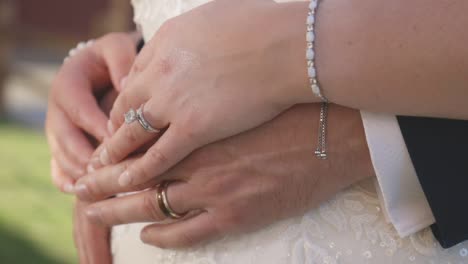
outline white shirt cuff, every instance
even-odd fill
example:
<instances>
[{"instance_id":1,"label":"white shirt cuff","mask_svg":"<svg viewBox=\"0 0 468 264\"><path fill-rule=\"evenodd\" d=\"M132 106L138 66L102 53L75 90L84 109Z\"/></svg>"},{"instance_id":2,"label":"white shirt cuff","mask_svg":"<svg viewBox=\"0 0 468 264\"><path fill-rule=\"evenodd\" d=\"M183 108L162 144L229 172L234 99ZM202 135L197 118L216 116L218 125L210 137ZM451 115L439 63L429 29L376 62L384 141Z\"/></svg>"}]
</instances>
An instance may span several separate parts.
<instances>
[{"instance_id":1,"label":"white shirt cuff","mask_svg":"<svg viewBox=\"0 0 468 264\"><path fill-rule=\"evenodd\" d=\"M396 117L393 115L373 113L361 111L364 128L372 162L377 178L376 185L378 194L387 219L392 223L400 236L405 237L421 230L433 224L435 220L419 181L410 157Z\"/></svg>"}]
</instances>

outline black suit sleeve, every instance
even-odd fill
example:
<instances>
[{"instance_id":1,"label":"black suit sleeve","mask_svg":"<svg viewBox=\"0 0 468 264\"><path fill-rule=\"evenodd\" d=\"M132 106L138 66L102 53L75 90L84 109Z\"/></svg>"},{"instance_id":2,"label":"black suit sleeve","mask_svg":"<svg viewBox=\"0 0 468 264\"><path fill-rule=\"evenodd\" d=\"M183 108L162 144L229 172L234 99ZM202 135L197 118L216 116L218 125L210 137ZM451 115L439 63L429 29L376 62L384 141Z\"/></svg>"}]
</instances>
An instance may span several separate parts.
<instances>
[{"instance_id":1,"label":"black suit sleeve","mask_svg":"<svg viewBox=\"0 0 468 264\"><path fill-rule=\"evenodd\" d=\"M406 144L418 177L433 213L436 221L432 228L433 233L443 247L447 248L468 239L468 121L413 117L397 117Z\"/></svg>"}]
</instances>

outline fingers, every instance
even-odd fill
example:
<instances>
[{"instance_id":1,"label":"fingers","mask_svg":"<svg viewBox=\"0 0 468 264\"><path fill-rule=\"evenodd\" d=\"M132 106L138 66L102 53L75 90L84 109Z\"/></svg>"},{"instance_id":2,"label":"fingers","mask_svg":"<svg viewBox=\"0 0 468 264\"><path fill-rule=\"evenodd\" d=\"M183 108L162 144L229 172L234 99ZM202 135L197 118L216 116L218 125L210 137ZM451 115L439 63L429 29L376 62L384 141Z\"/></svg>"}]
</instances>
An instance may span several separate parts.
<instances>
[{"instance_id":1,"label":"fingers","mask_svg":"<svg viewBox=\"0 0 468 264\"><path fill-rule=\"evenodd\" d=\"M139 191L154 186L156 182L149 182L133 188L122 188L118 183L118 176L134 161L134 157L130 159L114 165L107 166L88 174L77 181L75 185L75 193L80 200L87 201L96 201L104 199L116 194L135 191Z\"/></svg>"},{"instance_id":2,"label":"fingers","mask_svg":"<svg viewBox=\"0 0 468 264\"><path fill-rule=\"evenodd\" d=\"M55 159L51 159L51 171L52 181L55 186L61 191L65 193L72 194L74 191L74 181L71 177L67 177L63 171L58 165Z\"/></svg>"},{"instance_id":3,"label":"fingers","mask_svg":"<svg viewBox=\"0 0 468 264\"><path fill-rule=\"evenodd\" d=\"M110 113L110 120L114 126L118 128L124 124L124 115L131 109L136 109L146 102L151 99L151 89L147 86L149 85L144 78L140 74L135 76L128 76L125 80L125 88L119 95L114 103L113 107Z\"/></svg>"},{"instance_id":4,"label":"fingers","mask_svg":"<svg viewBox=\"0 0 468 264\"><path fill-rule=\"evenodd\" d=\"M136 56L135 46L135 42L129 34L117 34L109 34L95 42L95 45L82 51L66 64L62 68L54 82L52 96L53 101L57 102L58 106L65 111L68 118L75 124L100 141L108 135L107 122L108 118L99 108L98 104L95 97L95 92L113 85L116 89L120 89L121 80L128 74Z\"/></svg>"},{"instance_id":5,"label":"fingers","mask_svg":"<svg viewBox=\"0 0 468 264\"><path fill-rule=\"evenodd\" d=\"M182 221L166 224L156 224L150 225L144 228L141 233L141 238L144 243L153 245L162 248L185 248L190 247L219 238L221 235L215 223L211 214L207 212L205 212L192 218Z\"/></svg>"},{"instance_id":6,"label":"fingers","mask_svg":"<svg viewBox=\"0 0 468 264\"><path fill-rule=\"evenodd\" d=\"M137 40L125 33L112 33L105 36L96 42L96 54L106 67L110 76L113 86L118 91L122 91L121 80L128 75L136 57L136 44Z\"/></svg>"},{"instance_id":7,"label":"fingers","mask_svg":"<svg viewBox=\"0 0 468 264\"><path fill-rule=\"evenodd\" d=\"M161 221L167 218L161 210L157 198L157 191L153 189L142 192L122 197L105 200L94 204L88 207L86 213L91 220L102 223L109 226L140 222L146 222ZM199 198L189 184L184 182L174 182L169 185L167 189L167 198L172 210L178 213L183 213L199 209L203 206Z\"/></svg>"},{"instance_id":8,"label":"fingers","mask_svg":"<svg viewBox=\"0 0 468 264\"><path fill-rule=\"evenodd\" d=\"M102 112L91 90L91 83L83 81L73 82L73 80L63 80L58 89L63 89L56 93L53 100L57 103L61 110L65 112L67 117L71 122L85 131L97 139L101 141L108 136L107 125L107 116ZM64 86L69 86L69 89L65 89Z\"/></svg>"},{"instance_id":9,"label":"fingers","mask_svg":"<svg viewBox=\"0 0 468 264\"><path fill-rule=\"evenodd\" d=\"M73 235L76 249L77 249L79 263L82 264L87 264L89 263L86 252L83 240L82 223L80 216L79 205L79 201L77 201L74 206L73 215Z\"/></svg>"},{"instance_id":10,"label":"fingers","mask_svg":"<svg viewBox=\"0 0 468 264\"><path fill-rule=\"evenodd\" d=\"M110 243L109 239L110 233L110 229L107 227L93 223L86 217L85 212L86 204L79 201L77 201L78 206L76 210L77 218L76 220L79 227L78 230L81 242L81 250L84 252L80 252L80 256L86 260L85 264L111 264L112 260L110 249Z\"/></svg>"},{"instance_id":11,"label":"fingers","mask_svg":"<svg viewBox=\"0 0 468 264\"><path fill-rule=\"evenodd\" d=\"M129 166L127 170L120 175L118 181L122 187L135 186L149 181L165 172L180 161L194 150L195 146L189 138L178 132L179 131L175 126L171 126L161 137L144 155Z\"/></svg>"},{"instance_id":12,"label":"fingers","mask_svg":"<svg viewBox=\"0 0 468 264\"><path fill-rule=\"evenodd\" d=\"M81 131L68 120L63 112L56 108L54 104L51 102L48 114L46 134L54 160L62 170L64 174L74 179L76 179L84 175L86 166L93 150L93 148L88 139Z\"/></svg>"},{"instance_id":13,"label":"fingers","mask_svg":"<svg viewBox=\"0 0 468 264\"><path fill-rule=\"evenodd\" d=\"M138 120L137 120L132 123L121 126L111 138L105 141L102 148L93 155L92 162L92 166L96 169L106 165L117 163L139 148L160 135L159 133L150 133L144 129Z\"/></svg>"},{"instance_id":14,"label":"fingers","mask_svg":"<svg viewBox=\"0 0 468 264\"><path fill-rule=\"evenodd\" d=\"M147 83L146 79L142 76L144 71L151 61L153 54L153 50L150 45L146 45L142 50L135 60L129 75L125 78L125 82L121 84L126 87L121 86L121 93L114 104L114 106L110 114L110 119L114 127L119 127L124 123L123 115L131 108L138 108L142 104L150 99L149 89L146 89L149 84ZM154 74L150 72L147 74Z\"/></svg>"}]
</instances>

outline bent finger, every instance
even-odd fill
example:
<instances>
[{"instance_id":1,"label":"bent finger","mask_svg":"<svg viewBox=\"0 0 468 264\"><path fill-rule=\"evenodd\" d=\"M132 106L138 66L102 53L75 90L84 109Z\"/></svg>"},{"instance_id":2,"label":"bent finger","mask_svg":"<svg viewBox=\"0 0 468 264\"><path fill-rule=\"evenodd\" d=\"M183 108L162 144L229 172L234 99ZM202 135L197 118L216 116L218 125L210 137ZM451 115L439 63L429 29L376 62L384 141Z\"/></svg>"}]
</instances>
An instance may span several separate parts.
<instances>
[{"instance_id":1,"label":"bent finger","mask_svg":"<svg viewBox=\"0 0 468 264\"><path fill-rule=\"evenodd\" d=\"M123 79L129 74L137 54L137 39L133 37L129 37L128 33L111 33L98 40L95 45L95 53L107 70L114 87L118 91L122 90L121 84Z\"/></svg>"},{"instance_id":2,"label":"bent finger","mask_svg":"<svg viewBox=\"0 0 468 264\"><path fill-rule=\"evenodd\" d=\"M119 193L138 191L154 186L156 184L146 183L141 185L136 188L123 188L118 184L117 177L136 159L131 158L117 164L103 167L97 170L94 170L78 180L75 185L75 193L80 200L89 202L101 200L110 197Z\"/></svg>"},{"instance_id":3,"label":"bent finger","mask_svg":"<svg viewBox=\"0 0 468 264\"><path fill-rule=\"evenodd\" d=\"M126 117L133 120L131 123L121 126L113 136L104 142L103 147L98 150L93 156L92 160L93 162L92 166L96 169L106 165L117 163L148 142L160 136L160 130L148 131L144 128L145 124L155 128L164 127L167 125L167 121L146 118L148 115L136 113L141 110L131 112L132 116Z\"/></svg>"},{"instance_id":4,"label":"bent finger","mask_svg":"<svg viewBox=\"0 0 468 264\"><path fill-rule=\"evenodd\" d=\"M64 97L62 99L56 99L59 108L65 112L68 120L88 133L98 140L101 141L108 136L107 125L108 118L99 107L99 106L90 87L87 92L82 91L92 84L84 82L86 83L64 83L63 85L73 86L68 89L63 89L63 91L57 93L56 97ZM68 98L66 101L64 98ZM73 98L73 100L69 99Z\"/></svg>"},{"instance_id":5,"label":"bent finger","mask_svg":"<svg viewBox=\"0 0 468 264\"><path fill-rule=\"evenodd\" d=\"M131 109L136 109L151 99L151 89L147 86L149 85L143 76L139 75L133 76L131 75L126 78L125 85L126 88L121 92L115 101L112 109L109 115L110 121L116 128L120 128L125 122L125 114ZM156 125L156 123L152 123L152 125Z\"/></svg>"},{"instance_id":6,"label":"bent finger","mask_svg":"<svg viewBox=\"0 0 468 264\"><path fill-rule=\"evenodd\" d=\"M47 126L47 136L52 152L60 148L62 154L66 155L68 159L73 161L79 165L85 167L89 161L94 148L89 141L87 137L81 129L75 125L67 118L66 114L51 103L48 113Z\"/></svg>"},{"instance_id":7,"label":"bent finger","mask_svg":"<svg viewBox=\"0 0 468 264\"><path fill-rule=\"evenodd\" d=\"M67 176L59 166L55 159L52 159L50 165L52 182L61 192L69 194L73 194L74 192L74 180L70 177Z\"/></svg>"}]
</instances>

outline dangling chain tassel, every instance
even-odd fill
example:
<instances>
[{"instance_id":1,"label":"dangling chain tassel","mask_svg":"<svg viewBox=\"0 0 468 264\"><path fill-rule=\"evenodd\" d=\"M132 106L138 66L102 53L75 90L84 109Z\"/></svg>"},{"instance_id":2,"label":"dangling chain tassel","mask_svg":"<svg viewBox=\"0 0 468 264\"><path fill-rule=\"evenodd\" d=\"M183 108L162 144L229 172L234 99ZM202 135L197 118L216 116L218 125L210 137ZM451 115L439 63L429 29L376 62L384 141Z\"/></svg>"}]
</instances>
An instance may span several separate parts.
<instances>
[{"instance_id":1,"label":"dangling chain tassel","mask_svg":"<svg viewBox=\"0 0 468 264\"><path fill-rule=\"evenodd\" d=\"M307 26L307 32L306 36L307 46L306 56L308 69L308 73L310 84L311 89L315 96L316 96L322 101L321 105L320 114L320 119L318 131L318 144L315 153L316 156L321 159L327 159L326 144L327 125L328 109L328 99L324 96L317 79L317 70L315 66L315 24L316 20L315 17L318 6L318 0L311 0L306 24Z\"/></svg>"},{"instance_id":2,"label":"dangling chain tassel","mask_svg":"<svg viewBox=\"0 0 468 264\"><path fill-rule=\"evenodd\" d=\"M321 102L320 116L318 132L318 144L315 153L316 156L321 159L327 159L326 145L327 127L328 106L328 102L323 102L322 104Z\"/></svg>"}]
</instances>

